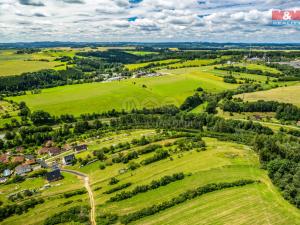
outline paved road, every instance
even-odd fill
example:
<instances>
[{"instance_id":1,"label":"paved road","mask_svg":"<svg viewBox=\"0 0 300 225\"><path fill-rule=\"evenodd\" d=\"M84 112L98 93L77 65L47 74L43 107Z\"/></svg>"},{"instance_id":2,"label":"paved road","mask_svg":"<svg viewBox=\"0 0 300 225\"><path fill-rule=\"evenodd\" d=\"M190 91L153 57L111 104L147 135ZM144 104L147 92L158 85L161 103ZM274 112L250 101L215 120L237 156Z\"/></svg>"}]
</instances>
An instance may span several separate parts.
<instances>
[{"instance_id":1,"label":"paved road","mask_svg":"<svg viewBox=\"0 0 300 225\"><path fill-rule=\"evenodd\" d=\"M92 190L91 189L89 181L89 177L85 174L77 171L71 170L61 169L62 172L65 172L73 174L78 176L82 178L83 178L85 187L87 189L90 201L91 212L90 216L90 220L92 225L96 225L95 214L95 202Z\"/></svg>"}]
</instances>

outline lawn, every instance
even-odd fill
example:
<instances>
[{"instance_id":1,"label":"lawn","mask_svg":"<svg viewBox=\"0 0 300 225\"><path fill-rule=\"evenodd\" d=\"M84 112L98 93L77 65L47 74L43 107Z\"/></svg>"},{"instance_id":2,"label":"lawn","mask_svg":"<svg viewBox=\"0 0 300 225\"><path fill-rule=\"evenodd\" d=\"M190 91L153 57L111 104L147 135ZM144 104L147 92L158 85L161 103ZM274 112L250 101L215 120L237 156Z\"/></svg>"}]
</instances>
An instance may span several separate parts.
<instances>
[{"instance_id":1,"label":"lawn","mask_svg":"<svg viewBox=\"0 0 300 225\"><path fill-rule=\"evenodd\" d=\"M152 107L156 107L168 104L174 104L178 106L184 101L186 97L192 95L196 88L200 87L209 92L219 92L224 90L236 88L239 85L224 83L222 78L216 76L209 73L200 71L198 68L183 68L185 69L167 70L163 70L164 76L148 78L139 78L120 81L101 83L91 83L58 87L42 90L42 94L29 94L22 96L8 98L18 102L25 101L32 110L45 110L55 115L59 115L69 113L77 116L84 113L103 112L113 109L120 110L130 110L134 108Z\"/></svg>"},{"instance_id":2,"label":"lawn","mask_svg":"<svg viewBox=\"0 0 300 225\"><path fill-rule=\"evenodd\" d=\"M282 87L269 90L243 94L235 96L241 98L245 101L255 101L259 100L272 101L270 100L286 103L291 103L295 105L300 106L300 85L299 83L296 85L286 87Z\"/></svg>"}]
</instances>

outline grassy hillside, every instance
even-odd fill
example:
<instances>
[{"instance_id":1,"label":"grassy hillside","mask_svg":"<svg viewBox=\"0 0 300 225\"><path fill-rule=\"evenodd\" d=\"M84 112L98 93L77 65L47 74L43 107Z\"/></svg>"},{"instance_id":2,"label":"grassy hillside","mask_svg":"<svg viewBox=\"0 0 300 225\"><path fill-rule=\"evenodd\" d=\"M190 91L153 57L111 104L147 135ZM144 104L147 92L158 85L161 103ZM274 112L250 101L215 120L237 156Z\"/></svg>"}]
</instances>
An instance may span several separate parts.
<instances>
[{"instance_id":1,"label":"grassy hillside","mask_svg":"<svg viewBox=\"0 0 300 225\"><path fill-rule=\"evenodd\" d=\"M94 189L102 188L94 191L97 207L97 213L114 213L120 216L131 213L154 204L158 204L180 194L187 190L215 182L230 182L241 179L249 179L260 180L261 183L243 187L227 189L204 195L200 197L178 205L162 212L137 221L131 224L186 224L187 220L191 224L252 224L256 221L260 221L259 224L297 224L300 218L300 211L285 201L280 194L272 184L265 171L261 169L256 155L252 150L245 146L229 142L223 142L210 138L204 138L207 145L207 150L203 152L194 151L175 153L170 154L173 160L168 159L162 160L146 166L142 166L134 171L129 171L124 174L119 174L119 169L126 168L126 164L114 164L105 168L105 170L97 169L100 163L95 163L79 169L91 176ZM181 180L145 193L141 193L131 198L117 202L105 203L109 198L123 191L129 191L134 189L138 185L145 185L166 175L170 175L177 172L183 172L190 175ZM133 185L114 194L102 194L113 187L129 182ZM111 177L115 177L121 181L117 184L112 186L107 184ZM149 153L133 161L140 162L147 157L153 153ZM172 141L167 139L165 142Z\"/></svg>"},{"instance_id":2,"label":"grassy hillside","mask_svg":"<svg viewBox=\"0 0 300 225\"><path fill-rule=\"evenodd\" d=\"M47 89L43 90L41 94L37 94L33 95L28 93L28 95L8 98L18 102L25 101L32 110L42 109L56 115L68 113L79 115L84 113L99 112L107 111L112 109L121 110L123 109L128 110L135 108L152 107L170 104L180 105L184 101L186 97L192 95L195 89L201 86L204 90L212 92L218 92L223 90L236 88L237 85L224 83L222 78L213 75L209 73L203 72L196 68L187 68L162 72L168 75L159 77L147 78L131 79L120 81L105 83L94 83L66 86Z\"/></svg>"},{"instance_id":3,"label":"grassy hillside","mask_svg":"<svg viewBox=\"0 0 300 225\"><path fill-rule=\"evenodd\" d=\"M265 91L244 94L242 95L238 95L235 97L239 97L247 101L268 100L273 100L281 102L290 103L300 106L300 87L299 82L297 85L285 87L282 87Z\"/></svg>"},{"instance_id":4,"label":"grassy hillside","mask_svg":"<svg viewBox=\"0 0 300 225\"><path fill-rule=\"evenodd\" d=\"M105 161L106 167L102 170L98 167L105 162L98 162L82 167L77 164L67 168L83 172L89 176L96 205L96 215L111 213L121 216L134 212L143 208L169 200L188 190L203 186L211 183L232 182L243 179L257 180L261 182L240 187L234 187L209 193L177 205L154 215L145 217L130 224L189 224L241 224L245 225L260 224L299 224L300 218L300 211L283 199L283 198L268 178L266 171L261 170L257 155L247 146L230 142L219 141L213 138L203 138L207 146L205 151L197 151L193 149L186 151L176 151L177 145L164 145L173 142L181 138L167 139L150 144L161 144L165 150L170 151L171 157L146 165L142 165L135 170L122 173L119 171L129 166L124 163L109 163L116 154L108 154ZM74 176L64 173L65 179L52 183L50 188L43 190L38 196L45 198L45 203L41 204L21 215L15 215L1 222L1 224L21 224L25 222L29 225L41 225L47 217L77 205L88 203L87 195L78 195L67 199L60 197L62 193L83 188L83 182ZM86 156L94 150L127 141L145 136L150 137L158 134L153 130L132 130L107 133L104 137L97 139L91 138L86 140L89 145L89 150L76 156L77 158ZM186 175L184 179L176 181L149 191L137 194L127 199L115 202L107 202L107 200L119 193L131 191L137 186L149 184L154 180L158 180L165 176L182 172ZM0 201L7 202L6 195L25 189L38 189L46 183L43 178L35 178L19 184L1 186ZM103 193L124 183L131 183L131 186L110 194ZM139 163L146 158L153 156L154 152L141 155L131 162ZM131 148L122 152L123 155L144 148L145 146ZM118 184L109 185L112 176L119 180ZM100 225L101 219L97 218Z\"/></svg>"}]
</instances>

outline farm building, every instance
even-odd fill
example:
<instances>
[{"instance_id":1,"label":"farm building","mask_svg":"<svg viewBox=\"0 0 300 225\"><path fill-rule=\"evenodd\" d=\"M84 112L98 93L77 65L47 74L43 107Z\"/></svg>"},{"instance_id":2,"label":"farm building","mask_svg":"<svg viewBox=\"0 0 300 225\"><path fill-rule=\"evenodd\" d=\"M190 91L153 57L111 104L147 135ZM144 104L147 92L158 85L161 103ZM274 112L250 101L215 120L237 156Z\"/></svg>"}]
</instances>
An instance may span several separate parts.
<instances>
[{"instance_id":1,"label":"farm building","mask_svg":"<svg viewBox=\"0 0 300 225\"><path fill-rule=\"evenodd\" d=\"M75 160L75 155L73 154L69 155L66 155L68 156L63 157L62 161L64 165L72 165L76 159Z\"/></svg>"},{"instance_id":2,"label":"farm building","mask_svg":"<svg viewBox=\"0 0 300 225\"><path fill-rule=\"evenodd\" d=\"M20 165L16 167L15 170L16 174L19 175L25 175L27 173L32 171L31 166L29 165Z\"/></svg>"},{"instance_id":3,"label":"farm building","mask_svg":"<svg viewBox=\"0 0 300 225\"><path fill-rule=\"evenodd\" d=\"M52 182L62 179L63 177L61 174L59 169L55 169L57 170L54 170L50 172L49 171L46 175L46 178L48 182Z\"/></svg>"}]
</instances>

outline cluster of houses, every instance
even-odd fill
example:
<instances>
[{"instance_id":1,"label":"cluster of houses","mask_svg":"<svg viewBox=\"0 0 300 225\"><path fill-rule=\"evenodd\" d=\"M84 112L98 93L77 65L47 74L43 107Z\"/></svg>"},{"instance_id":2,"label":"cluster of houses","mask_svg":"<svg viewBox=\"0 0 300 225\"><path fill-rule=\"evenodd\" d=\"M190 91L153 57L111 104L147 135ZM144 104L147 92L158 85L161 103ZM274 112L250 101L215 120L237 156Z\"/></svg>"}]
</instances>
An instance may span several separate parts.
<instances>
[{"instance_id":1,"label":"cluster of houses","mask_svg":"<svg viewBox=\"0 0 300 225\"><path fill-rule=\"evenodd\" d=\"M10 176L15 175L23 176L30 172L38 170L44 168L48 168L47 164L44 160L40 159L36 159L35 156L31 155L9 155L9 153L5 153L7 154L2 154L0 157L0 162L5 165L7 165L11 163L14 164L19 164L13 170L8 168L4 170L1 177L0 178L0 183L5 183L8 179Z\"/></svg>"},{"instance_id":2,"label":"cluster of houses","mask_svg":"<svg viewBox=\"0 0 300 225\"><path fill-rule=\"evenodd\" d=\"M41 169L50 169L51 171L46 174L46 179L50 182L58 180L62 178L60 171L59 166L56 164L51 167L47 164L45 160L35 157L37 156L31 155L21 154L22 150L21 152L19 148L19 153L14 155L10 155L10 153L7 153L0 155L0 163L9 166L9 164L18 165L12 170L8 168L4 170L2 174L0 174L0 183L5 183L10 176L15 175L24 176L29 173ZM62 157L61 165L69 165L73 164L76 159L75 154L79 153L88 149L88 145L77 145L72 147L66 146L64 148L56 147L52 141L48 141L42 148L38 150L39 155L44 155L48 154L50 157L58 155L68 150L72 150L73 148L74 153Z\"/></svg>"}]
</instances>

